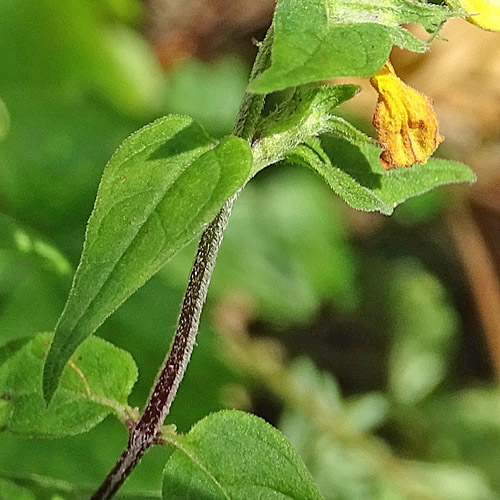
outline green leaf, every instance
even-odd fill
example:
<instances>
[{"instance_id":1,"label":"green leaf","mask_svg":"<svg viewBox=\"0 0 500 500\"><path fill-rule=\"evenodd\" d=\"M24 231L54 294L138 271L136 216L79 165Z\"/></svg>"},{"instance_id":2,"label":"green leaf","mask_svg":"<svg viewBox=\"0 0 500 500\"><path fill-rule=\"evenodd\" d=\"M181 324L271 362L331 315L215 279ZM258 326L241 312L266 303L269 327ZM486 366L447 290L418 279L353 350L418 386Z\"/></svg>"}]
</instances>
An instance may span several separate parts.
<instances>
[{"instance_id":1,"label":"green leaf","mask_svg":"<svg viewBox=\"0 0 500 500\"><path fill-rule=\"evenodd\" d=\"M35 500L35 496L27 489L18 485L11 481L4 479L0 477L0 500Z\"/></svg>"},{"instance_id":2,"label":"green leaf","mask_svg":"<svg viewBox=\"0 0 500 500\"><path fill-rule=\"evenodd\" d=\"M163 499L168 500L251 500L255 499L268 500L277 499L318 500L322 498L303 463L290 443L274 428L258 417L238 411L223 411L209 416L197 423L187 435L173 438L171 443L178 448L171 456L166 465L164 476Z\"/></svg>"},{"instance_id":3,"label":"green leaf","mask_svg":"<svg viewBox=\"0 0 500 500\"><path fill-rule=\"evenodd\" d=\"M388 171L384 170L379 161L381 151L370 138L356 129L342 118L330 118L330 134L335 137L322 137L321 142L315 139L297 147L286 156L289 161L311 168L321 175L327 184L353 208L365 211L378 211L389 216L393 212L395 207L409 198L426 192L438 186L453 183L474 182L476 178L470 168L460 162L430 158L426 164L416 164L409 168L399 168Z\"/></svg>"},{"instance_id":4,"label":"green leaf","mask_svg":"<svg viewBox=\"0 0 500 500\"><path fill-rule=\"evenodd\" d=\"M228 137L216 145L192 119L184 116L171 115L160 119L138 131L126 140L111 159L104 172L93 213L90 217L82 256L66 306L56 327L54 341L44 370L44 394L49 401L57 387L60 375L67 361L78 345L98 328L107 317L127 298L142 285L171 257L199 233L207 223L211 221L227 198L234 194L246 182L252 159L250 149L246 142L235 137Z\"/></svg>"},{"instance_id":5,"label":"green leaf","mask_svg":"<svg viewBox=\"0 0 500 500\"><path fill-rule=\"evenodd\" d=\"M8 346L3 349L3 362L0 367L0 427L14 433L43 437L59 437L78 434L87 431L103 420L108 414L115 413L122 419L128 418L127 398L137 378L137 369L130 355L105 341L96 337L89 338L75 353L70 364L66 366L61 379L61 386L48 410L43 399L41 380L44 360L49 348L52 335L47 332L36 336L14 353Z\"/></svg>"},{"instance_id":6,"label":"green leaf","mask_svg":"<svg viewBox=\"0 0 500 500\"><path fill-rule=\"evenodd\" d=\"M258 125L258 134L261 140L291 131L297 136L297 128L312 117L328 117L334 109L344 102L354 97L359 92L360 88L358 85L347 84L337 85L326 85L310 84L295 88L289 97L279 104L276 109L263 119Z\"/></svg>"},{"instance_id":7,"label":"green leaf","mask_svg":"<svg viewBox=\"0 0 500 500\"><path fill-rule=\"evenodd\" d=\"M428 42L421 41L400 25L404 23L420 23L430 34L436 34L444 21L457 15L445 7L406 0L383 0L375 2L371 0L279 0L274 18L274 35L271 67L250 83L250 91L258 93L268 93L288 87L338 76L372 76L386 60L393 45L419 52L425 52Z\"/></svg>"}]
</instances>

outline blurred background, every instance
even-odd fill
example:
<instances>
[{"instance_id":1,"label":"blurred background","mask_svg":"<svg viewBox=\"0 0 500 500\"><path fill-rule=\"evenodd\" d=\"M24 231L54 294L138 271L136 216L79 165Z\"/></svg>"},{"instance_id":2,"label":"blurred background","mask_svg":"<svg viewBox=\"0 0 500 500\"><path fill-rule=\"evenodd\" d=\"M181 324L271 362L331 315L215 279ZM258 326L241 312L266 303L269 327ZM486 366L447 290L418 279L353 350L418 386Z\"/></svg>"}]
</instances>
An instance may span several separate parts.
<instances>
[{"instance_id":1,"label":"blurred background","mask_svg":"<svg viewBox=\"0 0 500 500\"><path fill-rule=\"evenodd\" d=\"M463 21L450 21L428 55L393 52L393 63L404 80L433 98L446 140L437 155L464 161L476 171L479 182L473 187L444 187L407 202L390 217L352 211L313 173L283 164L265 170L246 187L236 205L222 247L194 355L168 420L186 432L195 421L220 408L237 408L256 413L282 430L302 455L326 500L499 500L500 496L500 263L500 35L482 31ZM252 40L262 40L275 9L271 0L4 0L0 1L0 345L53 327L65 302L102 171L113 151L133 130L166 113L192 114L214 136L230 134L256 49ZM117 459L127 440L126 430L111 417L88 434L49 442L4 433L0 435L0 481L19 488L19 499L86 499ZM187 247L116 312L97 333L133 354L141 374L130 401L141 408L169 345L196 244ZM154 449L148 454L117 498L160 499L161 472L169 450ZM363 92L339 111L369 134L376 95L363 80Z\"/></svg>"}]
</instances>

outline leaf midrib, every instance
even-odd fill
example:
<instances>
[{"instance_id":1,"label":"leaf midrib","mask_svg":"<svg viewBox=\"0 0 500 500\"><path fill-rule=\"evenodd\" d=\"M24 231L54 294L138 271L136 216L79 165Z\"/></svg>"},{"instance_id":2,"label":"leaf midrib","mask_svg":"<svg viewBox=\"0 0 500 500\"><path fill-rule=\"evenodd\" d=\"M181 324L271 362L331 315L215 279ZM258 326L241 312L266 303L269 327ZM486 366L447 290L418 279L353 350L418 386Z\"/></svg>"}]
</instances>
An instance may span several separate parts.
<instances>
[{"instance_id":1,"label":"leaf midrib","mask_svg":"<svg viewBox=\"0 0 500 500\"><path fill-rule=\"evenodd\" d=\"M82 311L71 330L71 331L75 331L86 312L92 305L95 301L97 297L113 274L118 264L125 254L133 244L144 227L150 220L152 215L157 212L158 207L165 198L168 192L175 186L182 174L196 162L203 155L213 150L216 146L215 144L212 148L207 150L187 165L186 165L184 169L180 170L177 176L161 195L157 203L152 206L151 210L130 241L123 249L123 250L114 262L106 277L102 282L100 287L96 291L94 295ZM64 315L61 317L60 324L62 322ZM101 220L102 221L106 217L107 213ZM161 229L164 230L163 224ZM58 329L56 326L56 333ZM160 215L157 216L161 219Z\"/></svg>"}]
</instances>

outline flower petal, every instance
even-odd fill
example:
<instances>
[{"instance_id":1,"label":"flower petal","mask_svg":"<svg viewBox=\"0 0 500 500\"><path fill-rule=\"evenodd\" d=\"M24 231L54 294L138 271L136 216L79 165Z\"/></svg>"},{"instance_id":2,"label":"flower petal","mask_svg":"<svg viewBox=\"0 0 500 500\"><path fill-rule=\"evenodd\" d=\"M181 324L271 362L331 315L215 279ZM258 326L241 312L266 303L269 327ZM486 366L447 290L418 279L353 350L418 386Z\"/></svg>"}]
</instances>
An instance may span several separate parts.
<instances>
[{"instance_id":1,"label":"flower petal","mask_svg":"<svg viewBox=\"0 0 500 500\"><path fill-rule=\"evenodd\" d=\"M409 167L415 163L426 163L428 159L445 138L438 132L439 125L437 117L432 107L433 102L426 96L407 85L397 77L391 64L388 60L383 67L371 78L370 82L379 95L378 101L373 120L374 125L377 131L380 145L383 149L381 157L381 163L385 169L389 169L404 166Z\"/></svg>"},{"instance_id":2,"label":"flower petal","mask_svg":"<svg viewBox=\"0 0 500 500\"><path fill-rule=\"evenodd\" d=\"M492 31L500 31L500 0L446 0L449 5L453 7L461 7L468 15L467 20L472 23L475 24L484 29Z\"/></svg>"}]
</instances>

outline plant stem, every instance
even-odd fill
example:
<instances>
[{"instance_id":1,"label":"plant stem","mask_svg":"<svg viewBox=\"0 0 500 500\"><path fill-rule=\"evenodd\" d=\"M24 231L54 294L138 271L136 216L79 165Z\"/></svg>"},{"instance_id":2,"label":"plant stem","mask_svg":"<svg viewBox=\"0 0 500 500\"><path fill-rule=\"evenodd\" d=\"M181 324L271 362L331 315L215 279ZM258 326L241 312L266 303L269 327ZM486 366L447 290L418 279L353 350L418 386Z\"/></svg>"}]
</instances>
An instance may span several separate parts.
<instances>
[{"instance_id":1,"label":"plant stem","mask_svg":"<svg viewBox=\"0 0 500 500\"><path fill-rule=\"evenodd\" d=\"M113 468L97 491L92 495L91 500L107 500L113 496L133 470L149 447L161 441L161 428L175 397L191 356L197 333L201 314L218 253L231 211L238 192L226 201L218 214L202 234L183 300L176 330L170 349L163 366L158 375L154 387L141 418L131 426L128 443L126 448ZM243 99L236 124L233 131L234 135L251 142L263 107L265 96L246 93ZM258 52L251 74L251 80L266 68L269 62L272 36L272 28L270 28Z\"/></svg>"}]
</instances>

